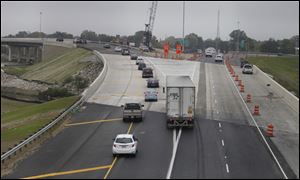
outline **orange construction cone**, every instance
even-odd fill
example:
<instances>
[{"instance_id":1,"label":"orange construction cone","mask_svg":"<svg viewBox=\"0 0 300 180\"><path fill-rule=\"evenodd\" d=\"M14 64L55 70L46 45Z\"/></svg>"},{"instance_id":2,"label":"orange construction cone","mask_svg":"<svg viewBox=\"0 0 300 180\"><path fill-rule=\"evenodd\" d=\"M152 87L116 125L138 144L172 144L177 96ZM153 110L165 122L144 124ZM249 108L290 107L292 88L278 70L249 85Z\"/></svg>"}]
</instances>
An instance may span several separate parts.
<instances>
[{"instance_id":1,"label":"orange construction cone","mask_svg":"<svg viewBox=\"0 0 300 180\"><path fill-rule=\"evenodd\" d=\"M241 86L242 84L242 80L238 80L238 86Z\"/></svg>"},{"instance_id":2,"label":"orange construction cone","mask_svg":"<svg viewBox=\"0 0 300 180\"><path fill-rule=\"evenodd\" d=\"M236 81L240 80L238 79L238 75L235 76L235 81Z\"/></svg>"},{"instance_id":3,"label":"orange construction cone","mask_svg":"<svg viewBox=\"0 0 300 180\"><path fill-rule=\"evenodd\" d=\"M240 92L244 92L244 85L241 85L240 88Z\"/></svg>"},{"instance_id":4,"label":"orange construction cone","mask_svg":"<svg viewBox=\"0 0 300 180\"><path fill-rule=\"evenodd\" d=\"M246 102L249 103L251 103L251 95L249 94L247 94L247 98Z\"/></svg>"},{"instance_id":5,"label":"orange construction cone","mask_svg":"<svg viewBox=\"0 0 300 180\"><path fill-rule=\"evenodd\" d=\"M257 105L255 105L254 111L253 115L260 115L259 110L259 106Z\"/></svg>"},{"instance_id":6,"label":"orange construction cone","mask_svg":"<svg viewBox=\"0 0 300 180\"><path fill-rule=\"evenodd\" d=\"M274 135L273 134L274 126L271 124L270 123L267 127L267 136L269 137L273 137Z\"/></svg>"}]
</instances>

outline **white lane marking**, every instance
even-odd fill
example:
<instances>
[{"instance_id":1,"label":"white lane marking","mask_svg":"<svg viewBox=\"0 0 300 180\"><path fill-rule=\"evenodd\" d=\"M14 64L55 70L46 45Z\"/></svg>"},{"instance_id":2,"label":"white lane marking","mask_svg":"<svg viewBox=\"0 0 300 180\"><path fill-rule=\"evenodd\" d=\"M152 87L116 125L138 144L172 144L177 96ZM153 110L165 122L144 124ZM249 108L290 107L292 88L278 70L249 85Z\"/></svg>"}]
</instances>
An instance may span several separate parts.
<instances>
[{"instance_id":1,"label":"white lane marking","mask_svg":"<svg viewBox=\"0 0 300 180\"><path fill-rule=\"evenodd\" d=\"M215 87L213 84L212 88L214 89Z\"/></svg>"},{"instance_id":2,"label":"white lane marking","mask_svg":"<svg viewBox=\"0 0 300 180\"><path fill-rule=\"evenodd\" d=\"M217 111L217 114L219 114L219 111Z\"/></svg>"},{"instance_id":3,"label":"white lane marking","mask_svg":"<svg viewBox=\"0 0 300 180\"><path fill-rule=\"evenodd\" d=\"M174 148L176 141L176 130L174 128L173 133L173 148Z\"/></svg>"},{"instance_id":4,"label":"white lane marking","mask_svg":"<svg viewBox=\"0 0 300 180\"><path fill-rule=\"evenodd\" d=\"M214 103L215 101L215 104L217 104L217 100L215 99Z\"/></svg>"},{"instance_id":5,"label":"white lane marking","mask_svg":"<svg viewBox=\"0 0 300 180\"><path fill-rule=\"evenodd\" d=\"M260 134L262 138L269 150L276 162L278 166L283 174L286 180L287 178L288 180L288 178L280 164L277 158L270 147L262 133L255 120L253 116L252 115L252 114L240 93L233 80L230 75L228 69L227 71L225 64L224 67L227 73L227 75L231 81L241 99L249 114L256 127Z\"/></svg>"},{"instance_id":6,"label":"white lane marking","mask_svg":"<svg viewBox=\"0 0 300 180\"><path fill-rule=\"evenodd\" d=\"M219 124L219 128L221 128L221 123L217 123Z\"/></svg>"},{"instance_id":7,"label":"white lane marking","mask_svg":"<svg viewBox=\"0 0 300 180\"><path fill-rule=\"evenodd\" d=\"M225 159L227 159L227 156L224 156Z\"/></svg>"},{"instance_id":8,"label":"white lane marking","mask_svg":"<svg viewBox=\"0 0 300 180\"><path fill-rule=\"evenodd\" d=\"M224 140L222 138L222 146L224 146Z\"/></svg>"},{"instance_id":9,"label":"white lane marking","mask_svg":"<svg viewBox=\"0 0 300 180\"><path fill-rule=\"evenodd\" d=\"M226 170L228 174L229 172L229 167L227 163L226 164Z\"/></svg>"},{"instance_id":10,"label":"white lane marking","mask_svg":"<svg viewBox=\"0 0 300 180\"><path fill-rule=\"evenodd\" d=\"M182 129L180 128L176 141L175 146L173 146L173 149L171 161L169 167L167 174L167 175L166 179L170 179L174 163L175 159L178 146L181 135ZM175 129L174 131L176 131Z\"/></svg>"}]
</instances>

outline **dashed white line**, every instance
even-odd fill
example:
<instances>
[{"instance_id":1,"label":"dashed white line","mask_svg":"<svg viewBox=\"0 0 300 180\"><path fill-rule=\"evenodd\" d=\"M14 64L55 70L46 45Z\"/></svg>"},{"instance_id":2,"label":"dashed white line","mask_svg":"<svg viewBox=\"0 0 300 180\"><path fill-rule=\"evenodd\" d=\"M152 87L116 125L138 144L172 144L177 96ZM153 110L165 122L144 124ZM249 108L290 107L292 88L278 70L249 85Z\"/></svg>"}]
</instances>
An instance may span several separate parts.
<instances>
[{"instance_id":1,"label":"dashed white line","mask_svg":"<svg viewBox=\"0 0 300 180\"><path fill-rule=\"evenodd\" d=\"M221 128L221 123L219 123L219 128Z\"/></svg>"},{"instance_id":2,"label":"dashed white line","mask_svg":"<svg viewBox=\"0 0 300 180\"><path fill-rule=\"evenodd\" d=\"M219 111L217 111L217 114L219 114Z\"/></svg>"},{"instance_id":3,"label":"dashed white line","mask_svg":"<svg viewBox=\"0 0 300 180\"><path fill-rule=\"evenodd\" d=\"M226 170L228 174L229 172L229 167L227 163L226 164Z\"/></svg>"},{"instance_id":4,"label":"dashed white line","mask_svg":"<svg viewBox=\"0 0 300 180\"><path fill-rule=\"evenodd\" d=\"M217 103L217 100L213 101L216 103Z\"/></svg>"},{"instance_id":5,"label":"dashed white line","mask_svg":"<svg viewBox=\"0 0 300 180\"><path fill-rule=\"evenodd\" d=\"M224 146L224 140L222 138L222 146Z\"/></svg>"}]
</instances>

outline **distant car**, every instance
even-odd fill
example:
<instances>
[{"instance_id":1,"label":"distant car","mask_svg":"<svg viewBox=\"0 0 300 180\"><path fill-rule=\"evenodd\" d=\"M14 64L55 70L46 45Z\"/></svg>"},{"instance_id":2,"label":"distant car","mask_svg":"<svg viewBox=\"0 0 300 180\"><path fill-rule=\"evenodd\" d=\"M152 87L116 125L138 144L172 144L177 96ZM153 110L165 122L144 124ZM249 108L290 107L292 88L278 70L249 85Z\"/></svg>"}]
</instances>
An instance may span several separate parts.
<instances>
[{"instance_id":1,"label":"distant car","mask_svg":"<svg viewBox=\"0 0 300 180\"><path fill-rule=\"evenodd\" d=\"M147 89L144 94L145 94L145 101L157 101L158 99L158 92L154 89Z\"/></svg>"},{"instance_id":2,"label":"distant car","mask_svg":"<svg viewBox=\"0 0 300 180\"><path fill-rule=\"evenodd\" d=\"M130 59L133 60L137 60L138 57L137 54L131 53L130 55Z\"/></svg>"},{"instance_id":3,"label":"distant car","mask_svg":"<svg viewBox=\"0 0 300 180\"><path fill-rule=\"evenodd\" d=\"M73 40L73 43L78 44L85 44L88 42L84 39L76 38Z\"/></svg>"},{"instance_id":4,"label":"distant car","mask_svg":"<svg viewBox=\"0 0 300 180\"><path fill-rule=\"evenodd\" d=\"M127 104L120 106L123 107L123 121L125 122L129 121L133 121L137 120L142 121L143 117L143 107L145 106L139 103L125 103Z\"/></svg>"},{"instance_id":5,"label":"distant car","mask_svg":"<svg viewBox=\"0 0 300 180\"><path fill-rule=\"evenodd\" d=\"M117 52L121 52L122 50L122 48L118 46L116 47L115 47L114 51Z\"/></svg>"},{"instance_id":6,"label":"distant car","mask_svg":"<svg viewBox=\"0 0 300 180\"><path fill-rule=\"evenodd\" d=\"M222 54L218 54L217 56L216 54L215 61L216 62L223 62L223 55Z\"/></svg>"},{"instance_id":7,"label":"distant car","mask_svg":"<svg viewBox=\"0 0 300 180\"><path fill-rule=\"evenodd\" d=\"M103 47L107 49L111 48L110 44L104 44L104 46Z\"/></svg>"},{"instance_id":8,"label":"distant car","mask_svg":"<svg viewBox=\"0 0 300 180\"><path fill-rule=\"evenodd\" d=\"M139 65L139 63L144 62L143 58L142 57L138 57L136 61L136 65Z\"/></svg>"},{"instance_id":9,"label":"distant car","mask_svg":"<svg viewBox=\"0 0 300 180\"><path fill-rule=\"evenodd\" d=\"M141 50L144 52L149 52L151 50L146 46L141 46L140 49Z\"/></svg>"},{"instance_id":10,"label":"distant car","mask_svg":"<svg viewBox=\"0 0 300 180\"><path fill-rule=\"evenodd\" d=\"M123 48L122 51L122 55L130 55L130 53L129 49L125 48Z\"/></svg>"},{"instance_id":11,"label":"distant car","mask_svg":"<svg viewBox=\"0 0 300 180\"><path fill-rule=\"evenodd\" d=\"M140 62L138 66L138 70L143 70L143 68L146 68L146 64L144 62Z\"/></svg>"},{"instance_id":12,"label":"distant car","mask_svg":"<svg viewBox=\"0 0 300 180\"><path fill-rule=\"evenodd\" d=\"M249 64L250 63L246 60L242 59L240 61L240 66L242 69L245 64Z\"/></svg>"},{"instance_id":13,"label":"distant car","mask_svg":"<svg viewBox=\"0 0 300 180\"><path fill-rule=\"evenodd\" d=\"M154 78L149 78L151 79L147 79L147 87L150 88L158 88L159 86L159 80Z\"/></svg>"},{"instance_id":14,"label":"distant car","mask_svg":"<svg viewBox=\"0 0 300 180\"><path fill-rule=\"evenodd\" d=\"M137 147L138 143L138 139L132 134L118 134L114 140L113 144L112 151L114 158L116 155L125 154L129 154L135 156L138 151Z\"/></svg>"},{"instance_id":15,"label":"distant car","mask_svg":"<svg viewBox=\"0 0 300 180\"><path fill-rule=\"evenodd\" d=\"M55 40L58 42L63 42L64 41L63 37L59 37Z\"/></svg>"},{"instance_id":16,"label":"distant car","mask_svg":"<svg viewBox=\"0 0 300 180\"><path fill-rule=\"evenodd\" d=\"M253 74L253 66L250 64L245 64L243 67L242 73L245 74Z\"/></svg>"},{"instance_id":17,"label":"distant car","mask_svg":"<svg viewBox=\"0 0 300 180\"><path fill-rule=\"evenodd\" d=\"M153 78L153 69L149 67L146 67L142 69L142 78Z\"/></svg>"}]
</instances>

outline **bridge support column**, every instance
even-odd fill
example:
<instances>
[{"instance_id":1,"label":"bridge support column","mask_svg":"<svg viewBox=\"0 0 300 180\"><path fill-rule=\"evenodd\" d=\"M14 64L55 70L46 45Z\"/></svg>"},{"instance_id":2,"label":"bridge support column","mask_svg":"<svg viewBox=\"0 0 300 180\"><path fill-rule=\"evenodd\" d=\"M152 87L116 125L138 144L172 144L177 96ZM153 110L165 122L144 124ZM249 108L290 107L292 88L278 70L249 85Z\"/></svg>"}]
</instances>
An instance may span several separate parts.
<instances>
[{"instance_id":1,"label":"bridge support column","mask_svg":"<svg viewBox=\"0 0 300 180\"><path fill-rule=\"evenodd\" d=\"M12 53L11 50L11 46L7 46L8 50L8 61L11 62L12 61L11 57Z\"/></svg>"}]
</instances>

